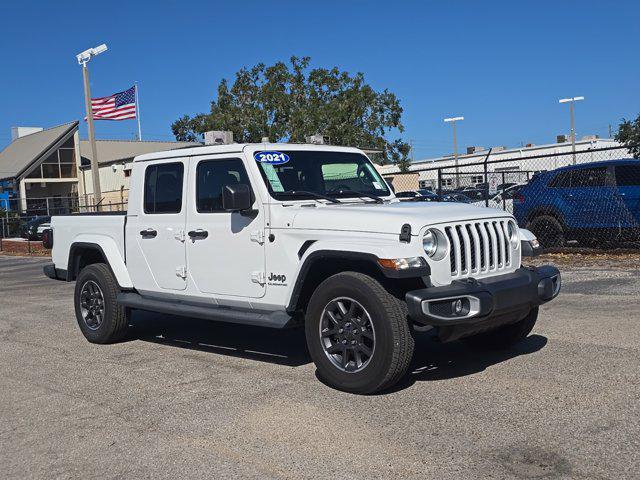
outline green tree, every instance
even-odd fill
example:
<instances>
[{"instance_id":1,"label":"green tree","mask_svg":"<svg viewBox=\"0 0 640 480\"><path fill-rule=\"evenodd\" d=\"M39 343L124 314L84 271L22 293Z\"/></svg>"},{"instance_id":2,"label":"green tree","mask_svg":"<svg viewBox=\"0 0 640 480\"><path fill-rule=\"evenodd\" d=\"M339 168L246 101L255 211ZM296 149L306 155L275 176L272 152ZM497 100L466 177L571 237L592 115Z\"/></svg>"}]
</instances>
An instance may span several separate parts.
<instances>
[{"instance_id":1,"label":"green tree","mask_svg":"<svg viewBox=\"0 0 640 480\"><path fill-rule=\"evenodd\" d=\"M362 73L351 75L338 69L310 68L310 57L300 58L293 56L288 64L279 61L270 67L260 63L251 68L243 68L237 72L232 85L224 78L217 87L217 98L211 102L210 112L192 116L184 115L172 124L172 131L178 141L196 141L207 130L228 130L233 132L235 142L259 142L264 136L275 142L304 142L306 136L319 133L330 137L333 144L359 147L381 151L379 162L398 162L401 167L407 169L409 145L399 139L387 140L390 135L403 132L404 128L401 122L402 108L396 96L387 90L377 91L367 84Z\"/></svg>"},{"instance_id":2,"label":"green tree","mask_svg":"<svg viewBox=\"0 0 640 480\"><path fill-rule=\"evenodd\" d=\"M614 138L628 147L629 154L632 154L636 158L640 158L640 113L637 118L631 121L624 119L620 124L617 132Z\"/></svg>"}]
</instances>

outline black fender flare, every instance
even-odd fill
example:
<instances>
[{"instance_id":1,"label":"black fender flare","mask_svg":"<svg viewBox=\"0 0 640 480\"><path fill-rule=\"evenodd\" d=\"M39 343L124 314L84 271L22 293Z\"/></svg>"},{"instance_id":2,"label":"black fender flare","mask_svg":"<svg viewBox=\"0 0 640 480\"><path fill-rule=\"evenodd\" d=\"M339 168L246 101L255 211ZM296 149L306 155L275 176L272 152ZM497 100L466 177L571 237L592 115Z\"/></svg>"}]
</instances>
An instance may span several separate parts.
<instances>
[{"instance_id":1,"label":"black fender flare","mask_svg":"<svg viewBox=\"0 0 640 480\"><path fill-rule=\"evenodd\" d=\"M371 253L335 250L317 250L308 255L305 259L300 269L293 288L291 296L286 309L289 312L294 311L299 300L302 289L311 269L315 263L320 261L335 260L360 261L372 266L380 272L384 277L392 279L403 279L429 276L431 272L428 264L421 268L415 268L403 271L391 270L383 267L379 264L377 256Z\"/></svg>"}]
</instances>

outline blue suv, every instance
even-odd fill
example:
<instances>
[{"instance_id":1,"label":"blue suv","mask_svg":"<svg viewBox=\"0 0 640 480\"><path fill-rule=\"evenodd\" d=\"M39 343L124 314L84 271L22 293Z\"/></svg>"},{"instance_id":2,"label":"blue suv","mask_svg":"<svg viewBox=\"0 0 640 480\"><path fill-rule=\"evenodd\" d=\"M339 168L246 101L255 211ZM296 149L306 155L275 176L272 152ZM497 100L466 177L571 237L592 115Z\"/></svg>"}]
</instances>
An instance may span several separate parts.
<instances>
[{"instance_id":1,"label":"blue suv","mask_svg":"<svg viewBox=\"0 0 640 480\"><path fill-rule=\"evenodd\" d=\"M613 241L640 240L640 160L630 159L622 159L576 165L536 174L527 185L523 186L514 197L514 214L520 226L531 230L545 248L558 247L564 245L567 240L575 240L587 246L602 246Z\"/></svg>"}]
</instances>

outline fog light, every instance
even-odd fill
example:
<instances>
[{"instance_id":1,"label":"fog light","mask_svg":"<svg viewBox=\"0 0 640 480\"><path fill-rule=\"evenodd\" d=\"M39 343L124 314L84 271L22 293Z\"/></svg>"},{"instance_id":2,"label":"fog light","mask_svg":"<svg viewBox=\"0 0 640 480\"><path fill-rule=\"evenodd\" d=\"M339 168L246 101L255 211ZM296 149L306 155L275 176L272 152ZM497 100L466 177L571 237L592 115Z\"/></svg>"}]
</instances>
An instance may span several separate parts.
<instances>
[{"instance_id":1,"label":"fog light","mask_svg":"<svg viewBox=\"0 0 640 480\"><path fill-rule=\"evenodd\" d=\"M456 314L459 315L462 313L463 307L463 303L461 299L459 299L454 302L453 303L453 309Z\"/></svg>"}]
</instances>

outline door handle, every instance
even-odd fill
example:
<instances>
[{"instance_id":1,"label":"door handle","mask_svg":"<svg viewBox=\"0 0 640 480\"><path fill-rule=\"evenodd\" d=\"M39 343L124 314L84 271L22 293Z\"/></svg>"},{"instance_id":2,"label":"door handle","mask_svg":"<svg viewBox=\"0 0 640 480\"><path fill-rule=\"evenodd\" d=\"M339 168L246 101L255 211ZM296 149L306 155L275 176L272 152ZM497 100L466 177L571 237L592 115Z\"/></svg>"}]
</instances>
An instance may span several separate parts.
<instances>
[{"instance_id":1,"label":"door handle","mask_svg":"<svg viewBox=\"0 0 640 480\"><path fill-rule=\"evenodd\" d=\"M157 231L151 228L150 228L140 231L140 236L141 234L142 238L153 238L157 236Z\"/></svg>"},{"instance_id":2,"label":"door handle","mask_svg":"<svg viewBox=\"0 0 640 480\"><path fill-rule=\"evenodd\" d=\"M208 236L208 231L206 231L201 229L197 229L188 232L189 237L193 240L200 239L206 239Z\"/></svg>"}]
</instances>

